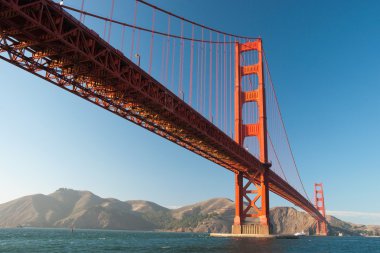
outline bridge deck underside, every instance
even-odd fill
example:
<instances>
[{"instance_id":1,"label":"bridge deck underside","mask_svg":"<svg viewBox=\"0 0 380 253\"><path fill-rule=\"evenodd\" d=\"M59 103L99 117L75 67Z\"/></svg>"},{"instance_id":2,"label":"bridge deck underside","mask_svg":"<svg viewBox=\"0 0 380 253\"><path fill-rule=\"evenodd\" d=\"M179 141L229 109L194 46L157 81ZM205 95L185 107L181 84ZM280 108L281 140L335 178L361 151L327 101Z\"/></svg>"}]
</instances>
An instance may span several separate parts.
<instances>
[{"instance_id":1,"label":"bridge deck underside","mask_svg":"<svg viewBox=\"0 0 380 253\"><path fill-rule=\"evenodd\" d=\"M0 58L40 77L58 86L157 134L234 172L241 171L246 178L256 178L257 174L267 168L260 161L174 94L102 39L94 32L86 27L52 1L48 0L0 0ZM268 171L270 190L302 208L319 220L325 220L312 204L273 171Z\"/></svg>"}]
</instances>

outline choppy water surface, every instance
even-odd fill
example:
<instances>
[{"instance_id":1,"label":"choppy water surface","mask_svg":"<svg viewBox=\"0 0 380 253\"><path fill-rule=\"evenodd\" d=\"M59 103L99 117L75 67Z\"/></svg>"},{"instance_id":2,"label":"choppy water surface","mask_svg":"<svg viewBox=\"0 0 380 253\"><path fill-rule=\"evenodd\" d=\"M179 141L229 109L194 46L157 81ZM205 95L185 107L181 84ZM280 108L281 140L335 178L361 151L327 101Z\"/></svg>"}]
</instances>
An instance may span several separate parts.
<instances>
[{"instance_id":1,"label":"choppy water surface","mask_svg":"<svg viewBox=\"0 0 380 253\"><path fill-rule=\"evenodd\" d=\"M305 237L298 239L253 239L243 238L239 239L229 238L214 238L210 237L206 234L182 233L137 232L123 231L91 230L75 230L73 234L69 229L41 229L23 228L21 229L0 229L0 252L116 252L207 252L230 253L261 252L269 253L273 252L288 253L312 253L367 252L369 253L380 252L380 238L348 237Z\"/></svg>"}]
</instances>

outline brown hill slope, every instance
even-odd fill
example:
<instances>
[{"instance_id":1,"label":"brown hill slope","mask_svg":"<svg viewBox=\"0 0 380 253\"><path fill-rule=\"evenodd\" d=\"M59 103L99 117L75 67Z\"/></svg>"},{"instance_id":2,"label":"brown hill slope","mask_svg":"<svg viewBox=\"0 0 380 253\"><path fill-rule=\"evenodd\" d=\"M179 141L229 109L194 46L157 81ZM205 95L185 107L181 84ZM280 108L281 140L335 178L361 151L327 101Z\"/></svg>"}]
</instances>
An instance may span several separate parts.
<instances>
[{"instance_id":1,"label":"brown hill slope","mask_svg":"<svg viewBox=\"0 0 380 253\"><path fill-rule=\"evenodd\" d=\"M88 191L78 191L62 188L49 195L38 194L23 197L0 205L0 227L15 227L19 225L38 227L65 227L109 229L148 230L180 231L195 232L214 232L229 233L234 216L234 202L225 198L216 198L175 209L169 209L148 201L136 200L124 202L116 199L99 197ZM315 234L315 220L306 213L287 207L275 207L270 210L271 227L274 234L291 234L303 231ZM367 226L348 223L328 215L329 229L332 234L340 232L351 235L368 234L373 235L380 234L380 226Z\"/></svg>"},{"instance_id":2,"label":"brown hill slope","mask_svg":"<svg viewBox=\"0 0 380 253\"><path fill-rule=\"evenodd\" d=\"M95 228L143 230L148 230L157 229L154 224L140 217L140 214L134 212L130 204L114 199L103 199L87 191L78 191L62 188L49 195L44 195L40 194L23 197L7 203L0 205L0 227L15 227L19 225L37 227L64 227Z\"/></svg>"}]
</instances>

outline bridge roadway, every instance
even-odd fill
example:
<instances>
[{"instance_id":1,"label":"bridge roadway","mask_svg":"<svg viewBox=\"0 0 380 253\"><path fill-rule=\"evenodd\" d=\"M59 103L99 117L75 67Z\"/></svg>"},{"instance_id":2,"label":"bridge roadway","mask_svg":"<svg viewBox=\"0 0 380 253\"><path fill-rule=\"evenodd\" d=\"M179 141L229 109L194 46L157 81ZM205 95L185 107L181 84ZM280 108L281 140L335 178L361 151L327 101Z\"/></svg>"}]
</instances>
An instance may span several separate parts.
<instances>
[{"instance_id":1,"label":"bridge roadway","mask_svg":"<svg viewBox=\"0 0 380 253\"><path fill-rule=\"evenodd\" d=\"M0 58L40 77L66 90L175 143L233 172L242 171L245 178L256 178L260 172L267 170L270 190L280 196L305 210L319 221L324 221L324 217L320 213L308 200L289 184L270 169L268 165L262 163L208 120L178 97L101 38L93 31L82 24L57 4L50 0L0 0Z\"/></svg>"}]
</instances>

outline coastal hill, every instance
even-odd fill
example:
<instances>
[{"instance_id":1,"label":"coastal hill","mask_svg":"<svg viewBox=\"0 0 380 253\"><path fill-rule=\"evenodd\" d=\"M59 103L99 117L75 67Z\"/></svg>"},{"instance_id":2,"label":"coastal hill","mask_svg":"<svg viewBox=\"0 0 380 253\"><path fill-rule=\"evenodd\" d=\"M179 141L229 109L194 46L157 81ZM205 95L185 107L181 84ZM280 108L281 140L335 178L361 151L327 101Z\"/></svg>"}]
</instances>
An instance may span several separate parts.
<instances>
[{"instance_id":1,"label":"coastal hill","mask_svg":"<svg viewBox=\"0 0 380 253\"><path fill-rule=\"evenodd\" d=\"M15 227L20 226L43 227L51 227L103 229L150 230L187 232L213 232L226 233L230 232L234 214L234 202L225 198L218 198L212 199L176 209L168 209L152 202L139 200L123 201L111 198L101 198L88 191L79 191L62 188L49 195L37 194L23 197L0 205L0 227ZM315 234L315 220L307 213L288 207L275 207L270 210L271 225L273 233L280 234L291 234L303 231ZM330 234L337 234L341 232L347 235L380 235L380 226L372 226L358 225L342 221L332 216L328 216Z\"/></svg>"}]
</instances>

